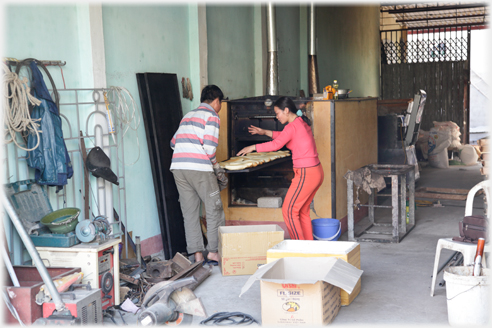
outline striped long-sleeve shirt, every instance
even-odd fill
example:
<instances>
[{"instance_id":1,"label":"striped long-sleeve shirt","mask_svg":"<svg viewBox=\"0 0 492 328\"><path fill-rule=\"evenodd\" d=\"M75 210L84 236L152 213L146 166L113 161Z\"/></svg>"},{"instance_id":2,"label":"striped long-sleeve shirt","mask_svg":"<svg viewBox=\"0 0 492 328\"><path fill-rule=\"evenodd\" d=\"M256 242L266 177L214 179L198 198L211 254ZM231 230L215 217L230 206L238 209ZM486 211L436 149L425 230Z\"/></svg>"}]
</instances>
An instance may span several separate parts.
<instances>
[{"instance_id":1,"label":"striped long-sleeve shirt","mask_svg":"<svg viewBox=\"0 0 492 328\"><path fill-rule=\"evenodd\" d=\"M170 170L178 169L183 170L208 171L213 171L213 164L217 165L216 154L216 148L218 144L220 120L218 115L211 106L206 103L201 103L197 109L191 111L185 115L181 121L178 129L170 142L170 146L174 151Z\"/></svg>"}]
</instances>

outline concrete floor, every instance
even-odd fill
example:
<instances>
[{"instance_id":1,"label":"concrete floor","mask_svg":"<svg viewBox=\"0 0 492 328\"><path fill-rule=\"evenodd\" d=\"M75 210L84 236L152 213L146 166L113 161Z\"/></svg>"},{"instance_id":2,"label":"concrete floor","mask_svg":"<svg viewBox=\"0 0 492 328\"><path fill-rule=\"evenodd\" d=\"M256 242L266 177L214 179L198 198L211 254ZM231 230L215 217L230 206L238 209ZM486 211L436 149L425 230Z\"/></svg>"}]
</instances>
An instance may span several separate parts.
<instances>
[{"instance_id":1,"label":"concrete floor","mask_svg":"<svg viewBox=\"0 0 492 328\"><path fill-rule=\"evenodd\" d=\"M464 216L465 201L441 200L442 207L418 207L415 215L416 227L399 244L387 243L361 242L361 267L363 271L361 292L350 305L341 308L331 325L378 325L382 324L413 325L417 324L436 325L448 325L446 293L446 287L441 287L437 284L434 297L430 297L431 279L436 245L439 238L459 236L458 223ZM240 290L249 276L236 276L222 277L218 267L214 267L212 274L195 291L196 296L200 298L209 316L219 312L242 312L252 316L261 323L260 288L258 281L239 299ZM421 177L416 183L416 187L433 187L469 189L485 178L480 173L480 165L474 166L453 166L448 169L422 168ZM474 206L474 214L484 214L483 196L476 196ZM127 324L132 325L136 323L136 315L125 313L124 318ZM442 250L441 263L450 257L454 252L447 250ZM192 325L198 325L204 318L194 316ZM387 214L380 213L375 219L389 217L391 210L387 210ZM123 325L120 315L115 315L114 319L118 325ZM104 318L104 325L116 325L108 318ZM437 278L438 284L442 279L442 271ZM339 240L347 240L346 232Z\"/></svg>"}]
</instances>

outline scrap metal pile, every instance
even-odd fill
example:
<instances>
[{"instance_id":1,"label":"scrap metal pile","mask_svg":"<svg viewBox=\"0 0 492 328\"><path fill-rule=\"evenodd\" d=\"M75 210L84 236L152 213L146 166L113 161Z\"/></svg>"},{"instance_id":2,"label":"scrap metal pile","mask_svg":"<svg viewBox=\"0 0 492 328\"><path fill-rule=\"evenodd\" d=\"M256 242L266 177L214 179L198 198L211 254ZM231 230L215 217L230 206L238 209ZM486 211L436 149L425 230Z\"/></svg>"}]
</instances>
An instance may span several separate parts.
<instances>
[{"instance_id":1,"label":"scrap metal pile","mask_svg":"<svg viewBox=\"0 0 492 328\"><path fill-rule=\"evenodd\" d=\"M155 258L145 257L142 264L127 264L122 260L120 264L120 280L125 282L125 286L120 287L122 306L129 301L142 310L139 315L139 324L144 325L156 325L168 321L185 320L191 320L191 315L198 315L206 317L205 309L198 298L194 295L193 290L211 274L213 265L203 266L203 261L198 261L192 264L187 258L177 252L172 260L162 260Z\"/></svg>"}]
</instances>

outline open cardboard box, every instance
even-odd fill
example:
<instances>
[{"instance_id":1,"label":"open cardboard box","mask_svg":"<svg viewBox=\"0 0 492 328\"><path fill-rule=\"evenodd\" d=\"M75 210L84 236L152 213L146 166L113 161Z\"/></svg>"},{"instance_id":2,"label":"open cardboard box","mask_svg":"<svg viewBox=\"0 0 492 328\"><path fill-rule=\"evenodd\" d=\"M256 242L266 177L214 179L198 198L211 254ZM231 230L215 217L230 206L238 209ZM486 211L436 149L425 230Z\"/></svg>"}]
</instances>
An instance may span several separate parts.
<instances>
[{"instance_id":1,"label":"open cardboard box","mask_svg":"<svg viewBox=\"0 0 492 328\"><path fill-rule=\"evenodd\" d=\"M248 275L252 274L257 270L258 266L265 264L267 259L267 250L284 240L284 231L279 225L256 225L234 226L221 226L218 231L219 235L219 247L218 251L221 259L219 265L223 276L242 275Z\"/></svg>"},{"instance_id":2,"label":"open cardboard box","mask_svg":"<svg viewBox=\"0 0 492 328\"><path fill-rule=\"evenodd\" d=\"M246 292L256 280L260 280L261 306L262 325L325 325L333 321L341 306L340 297L340 288L351 294L363 272L345 261L332 257L288 257L279 259L271 263L260 266L256 272L249 278L241 290L240 296Z\"/></svg>"},{"instance_id":3,"label":"open cardboard box","mask_svg":"<svg viewBox=\"0 0 492 328\"><path fill-rule=\"evenodd\" d=\"M267 253L267 264L276 260L276 259L288 257L335 257L345 261L360 269L360 247L359 243L347 241L333 241L311 240L284 240L268 250ZM358 282L351 295L341 289L341 306L348 306L357 296L361 289L361 278Z\"/></svg>"}]
</instances>

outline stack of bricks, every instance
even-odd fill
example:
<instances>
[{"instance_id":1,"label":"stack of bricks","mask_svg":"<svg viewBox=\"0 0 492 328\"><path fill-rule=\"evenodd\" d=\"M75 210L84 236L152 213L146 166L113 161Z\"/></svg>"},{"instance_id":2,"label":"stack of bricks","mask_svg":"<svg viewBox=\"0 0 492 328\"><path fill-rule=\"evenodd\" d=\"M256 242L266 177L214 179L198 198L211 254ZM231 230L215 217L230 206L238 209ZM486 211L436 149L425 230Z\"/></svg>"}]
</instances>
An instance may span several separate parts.
<instances>
[{"instance_id":1,"label":"stack of bricks","mask_svg":"<svg viewBox=\"0 0 492 328\"><path fill-rule=\"evenodd\" d=\"M481 172L482 175L484 175L488 176L489 174L490 161L489 156L488 147L488 137L480 139L477 142L477 144L481 153L480 159L482 163Z\"/></svg>"}]
</instances>

